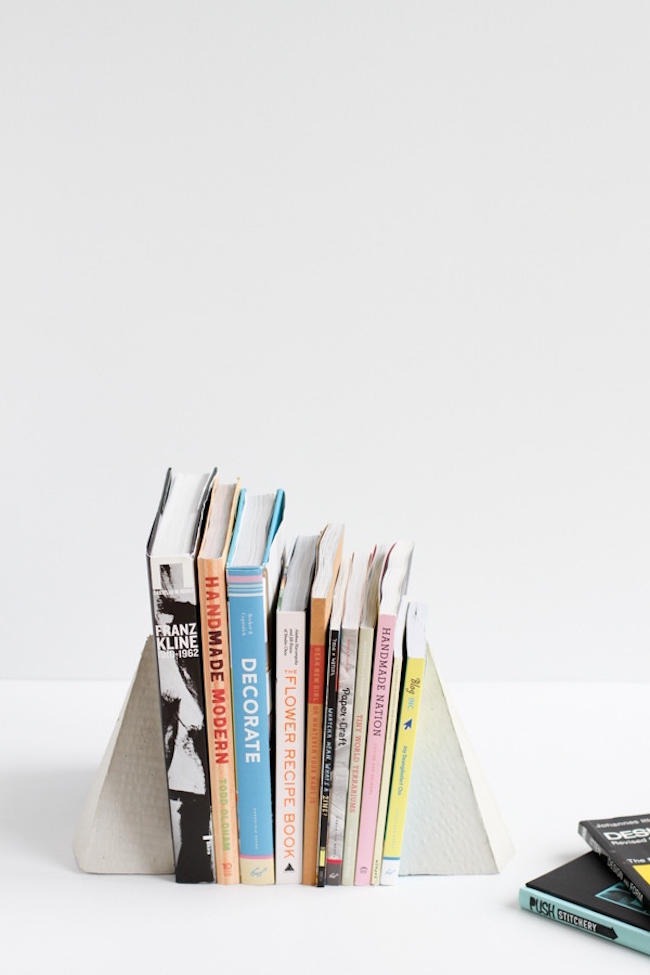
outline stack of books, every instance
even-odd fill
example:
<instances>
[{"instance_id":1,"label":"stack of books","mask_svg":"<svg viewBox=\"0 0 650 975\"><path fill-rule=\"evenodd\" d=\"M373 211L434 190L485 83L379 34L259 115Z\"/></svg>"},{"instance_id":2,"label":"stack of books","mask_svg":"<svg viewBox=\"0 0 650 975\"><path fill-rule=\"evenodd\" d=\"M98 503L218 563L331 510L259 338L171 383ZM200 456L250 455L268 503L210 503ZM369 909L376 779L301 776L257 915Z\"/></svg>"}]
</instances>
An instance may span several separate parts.
<instances>
[{"instance_id":1,"label":"stack of books","mask_svg":"<svg viewBox=\"0 0 650 975\"><path fill-rule=\"evenodd\" d=\"M345 551L343 524L327 523L317 535L299 535L286 544L284 490L257 495L236 482L221 484L216 469L200 475L168 470L148 544L147 557L176 880L183 883L349 885L394 884L398 878L426 657L427 605L407 597L413 542L398 540L371 550Z\"/></svg>"},{"instance_id":2,"label":"stack of books","mask_svg":"<svg viewBox=\"0 0 650 975\"><path fill-rule=\"evenodd\" d=\"M578 830L591 851L531 881L520 889L520 906L525 910L600 937L608 941L650 954L650 813L638 816L617 817L600 820L583 820L578 825Z\"/></svg>"}]
</instances>

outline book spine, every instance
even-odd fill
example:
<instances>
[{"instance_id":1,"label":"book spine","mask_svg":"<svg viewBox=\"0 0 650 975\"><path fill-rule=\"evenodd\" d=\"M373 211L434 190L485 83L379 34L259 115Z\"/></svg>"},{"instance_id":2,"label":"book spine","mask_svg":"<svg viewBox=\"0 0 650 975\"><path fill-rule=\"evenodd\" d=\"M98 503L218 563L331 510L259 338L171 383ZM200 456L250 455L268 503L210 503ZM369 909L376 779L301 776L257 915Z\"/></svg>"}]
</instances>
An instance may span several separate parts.
<instances>
[{"instance_id":1,"label":"book spine","mask_svg":"<svg viewBox=\"0 0 650 975\"><path fill-rule=\"evenodd\" d=\"M320 814L320 780L322 760L322 746L326 652L325 642L328 623L325 600L312 601L310 629L307 700L304 815L303 868L303 884L313 885L317 884L317 870Z\"/></svg>"},{"instance_id":2,"label":"book spine","mask_svg":"<svg viewBox=\"0 0 650 975\"><path fill-rule=\"evenodd\" d=\"M217 882L221 884L238 884L240 879L239 866L234 737L232 707L230 651L228 633L225 568L225 559L199 559L197 561L207 728L213 820L214 852Z\"/></svg>"},{"instance_id":3,"label":"book spine","mask_svg":"<svg viewBox=\"0 0 650 975\"><path fill-rule=\"evenodd\" d=\"M381 777L371 878L371 884L379 884L380 880L388 801L393 764L396 728L400 694L400 683L402 667L402 657L394 657L393 662L385 741Z\"/></svg>"},{"instance_id":4,"label":"book spine","mask_svg":"<svg viewBox=\"0 0 650 975\"><path fill-rule=\"evenodd\" d=\"M578 830L580 835L595 852L602 856L605 855L605 852L596 839L591 833L589 829L582 823L581 823Z\"/></svg>"},{"instance_id":5,"label":"book spine","mask_svg":"<svg viewBox=\"0 0 650 975\"><path fill-rule=\"evenodd\" d=\"M213 852L208 754L195 561L191 556L171 560L148 557L148 564L153 626L157 661L162 727L169 798L176 881L180 883L213 882L215 878Z\"/></svg>"},{"instance_id":6,"label":"book spine","mask_svg":"<svg viewBox=\"0 0 650 975\"><path fill-rule=\"evenodd\" d=\"M353 885L355 872L365 754L370 685L371 680L374 637L374 629L369 627L360 627L357 657L353 719L351 735L350 765L349 780L346 807L346 818L344 836L342 879L342 885Z\"/></svg>"},{"instance_id":7,"label":"book spine","mask_svg":"<svg viewBox=\"0 0 650 975\"><path fill-rule=\"evenodd\" d=\"M570 926L617 944L634 949L645 954L650 954L650 934L633 926L564 900L556 896L541 892L527 886L520 889L519 902L522 909L562 924Z\"/></svg>"},{"instance_id":8,"label":"book spine","mask_svg":"<svg viewBox=\"0 0 650 975\"><path fill-rule=\"evenodd\" d=\"M270 749L270 717L271 709L270 678L268 667L266 582L262 568L226 568L228 612L232 666L233 708L240 850L240 874L242 884L274 884L274 859Z\"/></svg>"},{"instance_id":9,"label":"book spine","mask_svg":"<svg viewBox=\"0 0 650 975\"><path fill-rule=\"evenodd\" d=\"M624 867L611 855L611 851L600 844L599 837L593 834L589 828L588 824L580 823L579 828L579 833L593 851L597 853L615 876L619 879L646 910L650 910L650 900L637 885L631 875L625 871ZM629 870L634 871L635 867L630 865Z\"/></svg>"},{"instance_id":10,"label":"book spine","mask_svg":"<svg viewBox=\"0 0 650 975\"><path fill-rule=\"evenodd\" d=\"M396 619L394 615L380 614L377 625L375 652L369 704L366 752L364 766L362 795L355 875L355 885L370 884L376 831L382 765L387 723L388 702L393 658L393 645Z\"/></svg>"},{"instance_id":11,"label":"book spine","mask_svg":"<svg viewBox=\"0 0 650 975\"><path fill-rule=\"evenodd\" d=\"M329 805L333 764L336 707L340 630L332 630L330 634L326 674L326 685L325 692L321 782L317 886L324 887L326 882L327 840L329 820Z\"/></svg>"},{"instance_id":12,"label":"book spine","mask_svg":"<svg viewBox=\"0 0 650 975\"><path fill-rule=\"evenodd\" d=\"M342 871L348 785L349 778L351 742L358 642L358 628L341 630L341 647L339 662L333 768L331 780L329 810L329 823L327 845L326 885L340 885L342 881Z\"/></svg>"},{"instance_id":13,"label":"book spine","mask_svg":"<svg viewBox=\"0 0 650 975\"><path fill-rule=\"evenodd\" d=\"M276 884L300 884L302 879L303 810L304 796L304 719L305 699L306 616L305 612L279 610L276 615L276 723L275 827Z\"/></svg>"},{"instance_id":14,"label":"book spine","mask_svg":"<svg viewBox=\"0 0 650 975\"><path fill-rule=\"evenodd\" d=\"M396 742L387 813L380 883L384 885L396 884L398 878L408 801L408 797L416 740L421 694L424 680L425 658L407 658L401 700Z\"/></svg>"}]
</instances>

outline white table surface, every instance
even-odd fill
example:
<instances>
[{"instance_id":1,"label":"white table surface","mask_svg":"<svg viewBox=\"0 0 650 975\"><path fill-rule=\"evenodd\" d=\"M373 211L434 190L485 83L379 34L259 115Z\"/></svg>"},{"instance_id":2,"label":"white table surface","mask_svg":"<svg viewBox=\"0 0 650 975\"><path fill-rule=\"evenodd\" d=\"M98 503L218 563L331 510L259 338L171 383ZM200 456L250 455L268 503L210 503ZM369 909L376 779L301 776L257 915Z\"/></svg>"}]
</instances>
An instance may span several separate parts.
<instances>
[{"instance_id":1,"label":"white table surface","mask_svg":"<svg viewBox=\"0 0 650 975\"><path fill-rule=\"evenodd\" d=\"M650 812L650 794L644 712L650 685L579 683L458 683L446 685L489 780L517 852L498 876L402 878L393 888L261 888L176 885L171 877L85 875L77 869L71 844L80 811L127 689L127 682L66 682L0 682L0 955L6 975L68 973L269 971L276 972L403 972L409 969L465 974L482 968L495 972L649 972L650 958L519 910L518 895L520 884L587 850L576 829L580 819Z\"/></svg>"}]
</instances>

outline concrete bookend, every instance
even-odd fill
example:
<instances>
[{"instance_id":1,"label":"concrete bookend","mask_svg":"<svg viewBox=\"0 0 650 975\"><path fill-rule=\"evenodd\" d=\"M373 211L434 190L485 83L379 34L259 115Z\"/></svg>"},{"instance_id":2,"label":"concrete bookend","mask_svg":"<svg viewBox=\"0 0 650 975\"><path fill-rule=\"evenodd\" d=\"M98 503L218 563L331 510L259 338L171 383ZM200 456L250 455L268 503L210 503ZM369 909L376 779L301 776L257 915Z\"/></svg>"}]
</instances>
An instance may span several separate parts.
<instances>
[{"instance_id":1,"label":"concrete bookend","mask_svg":"<svg viewBox=\"0 0 650 975\"><path fill-rule=\"evenodd\" d=\"M83 809L72 847L79 866L84 872L118 874L174 874L174 864L162 736L154 643L152 636L145 642L139 665Z\"/></svg>"},{"instance_id":2,"label":"concrete bookend","mask_svg":"<svg viewBox=\"0 0 650 975\"><path fill-rule=\"evenodd\" d=\"M422 696L399 875L449 875L492 874L501 871L515 851L470 743L443 689L431 652L427 646L427 665Z\"/></svg>"},{"instance_id":3,"label":"concrete bookend","mask_svg":"<svg viewBox=\"0 0 650 975\"><path fill-rule=\"evenodd\" d=\"M140 662L82 813L74 842L74 852L80 868L90 873L174 874L170 821L159 707L155 652L152 638L147 639ZM470 745L444 693L429 649L422 697L400 874L488 874L500 872L514 851Z\"/></svg>"}]
</instances>

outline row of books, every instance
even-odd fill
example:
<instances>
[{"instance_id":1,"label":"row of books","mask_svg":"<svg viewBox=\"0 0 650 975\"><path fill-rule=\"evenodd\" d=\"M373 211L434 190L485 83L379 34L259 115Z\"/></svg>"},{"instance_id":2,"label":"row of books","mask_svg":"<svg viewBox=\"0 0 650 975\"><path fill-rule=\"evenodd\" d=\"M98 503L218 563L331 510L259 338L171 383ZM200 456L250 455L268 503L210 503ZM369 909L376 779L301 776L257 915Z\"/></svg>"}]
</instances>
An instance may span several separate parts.
<instances>
[{"instance_id":1,"label":"row of books","mask_svg":"<svg viewBox=\"0 0 650 975\"><path fill-rule=\"evenodd\" d=\"M520 889L520 906L526 910L617 944L650 954L650 814L582 821L578 824L578 831L591 850L528 883Z\"/></svg>"},{"instance_id":2,"label":"row of books","mask_svg":"<svg viewBox=\"0 0 650 975\"><path fill-rule=\"evenodd\" d=\"M328 523L318 535L297 535L289 545L285 535L285 491L257 495L236 483L221 483L216 470L198 475L169 471L148 543L147 556L176 877L179 882L324 885L395 883L398 876L426 655L427 606L406 596L414 544L404 541L346 553L343 524Z\"/></svg>"}]
</instances>

